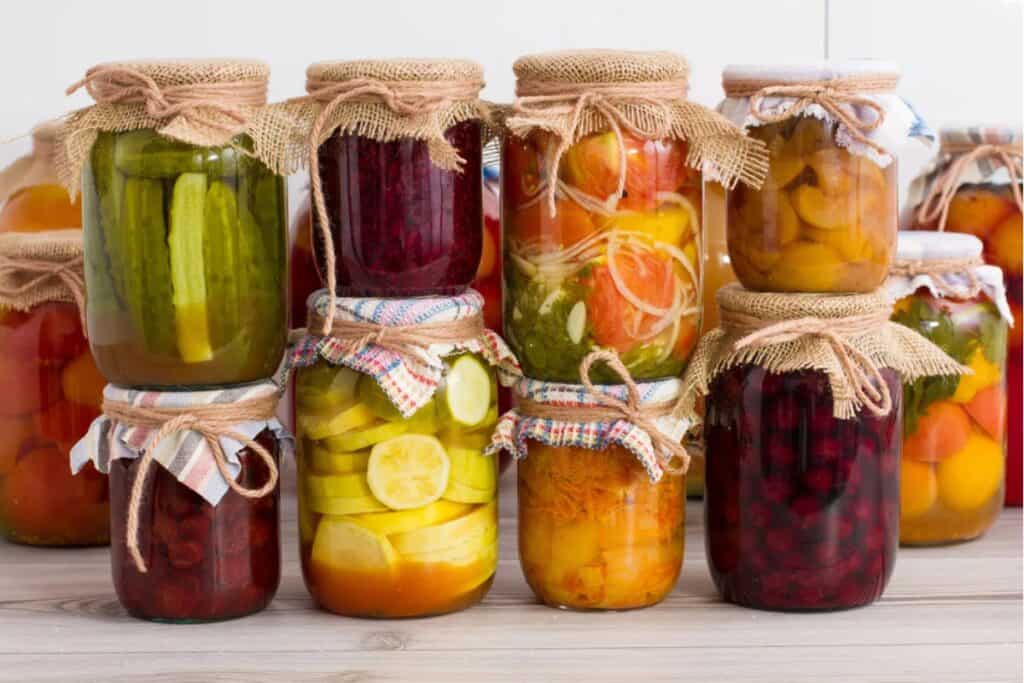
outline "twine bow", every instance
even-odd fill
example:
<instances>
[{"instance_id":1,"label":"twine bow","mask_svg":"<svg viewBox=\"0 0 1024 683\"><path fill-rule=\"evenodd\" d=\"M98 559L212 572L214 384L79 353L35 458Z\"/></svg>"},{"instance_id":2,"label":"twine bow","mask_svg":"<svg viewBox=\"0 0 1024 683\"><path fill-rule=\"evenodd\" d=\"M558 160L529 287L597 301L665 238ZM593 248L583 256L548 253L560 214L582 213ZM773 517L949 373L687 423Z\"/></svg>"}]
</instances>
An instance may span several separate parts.
<instances>
[{"instance_id":1,"label":"twine bow","mask_svg":"<svg viewBox=\"0 0 1024 683\"><path fill-rule=\"evenodd\" d=\"M955 259L905 260L897 260L890 269L891 275L913 278L920 275L930 276L934 288L943 296L958 299L968 299L976 296L982 291L982 285L973 268L984 264L983 260L977 257ZM962 289L955 287L946 279L940 276L960 273L967 281Z\"/></svg>"},{"instance_id":2,"label":"twine bow","mask_svg":"<svg viewBox=\"0 0 1024 683\"><path fill-rule=\"evenodd\" d=\"M521 81L517 87L517 95L511 107L514 114L530 119L537 119L539 127L555 133L559 143L552 152L549 165L555 175L563 156L575 142L582 117L585 111L595 112L606 120L616 142L620 159L615 191L606 198L590 198L585 195L577 200L583 205L596 204L606 213L612 211L624 194L627 175L627 150L623 131L641 139L658 139L668 137L671 132L672 102L685 98L689 82L683 79L651 82L613 83L576 83L533 81ZM558 192L568 193L568 187L560 181L548 181L546 192L549 212L552 217L556 215L556 199ZM622 108L629 105L646 105L661 111L661 116L632 117ZM562 119L554 125L550 119Z\"/></svg>"},{"instance_id":3,"label":"twine bow","mask_svg":"<svg viewBox=\"0 0 1024 683\"><path fill-rule=\"evenodd\" d=\"M83 331L86 326L85 301L84 257L80 256L61 262L43 260L23 259L0 255L0 297L11 300L16 300L29 294L49 281L59 281L71 296L77 306Z\"/></svg>"},{"instance_id":4,"label":"twine bow","mask_svg":"<svg viewBox=\"0 0 1024 683\"><path fill-rule=\"evenodd\" d=\"M868 314L836 319L808 317L785 320L765 325L761 319L734 311L721 310L722 327L746 333L734 343L733 348L736 352L746 348L757 348L790 342L808 336L818 337L827 342L840 364L857 400L873 414L880 417L889 414L893 406L892 397L880 369L872 359L862 352L850 341L850 337L870 332L888 321L888 315Z\"/></svg>"},{"instance_id":5,"label":"twine bow","mask_svg":"<svg viewBox=\"0 0 1024 683\"><path fill-rule=\"evenodd\" d=\"M148 569L139 548L138 537L140 508L147 477L157 446L171 434L181 431L193 431L204 437L218 470L231 489L245 498L253 499L262 497L272 492L277 485L279 476L277 465L272 455L254 439L250 439L236 430L235 426L241 422L265 420L274 417L278 402L276 393L230 404L214 404L184 408L160 408L136 406L123 402L104 399L102 412L111 420L131 426L157 430L141 458L131 490L126 523L126 545L139 573L146 573ZM255 489L246 488L235 481L229 469L227 459L219 440L222 436L233 439L257 454L268 468L269 476L265 485Z\"/></svg>"},{"instance_id":6,"label":"twine bow","mask_svg":"<svg viewBox=\"0 0 1024 683\"><path fill-rule=\"evenodd\" d=\"M484 83L475 80L459 81L386 81L368 78L358 78L341 81L329 81L310 79L306 83L307 98L323 104L310 129L307 149L313 207L321 235L325 260L327 287L332 301L321 327L323 336L329 334L334 318L334 300L337 288L334 247L319 169L318 149L329 127L329 122L343 104L354 101L379 102L397 114L407 117L430 116L434 134L428 143L432 160L436 157L441 167L453 170L460 169L464 161L453 146L445 139L440 119L433 115L457 101L476 99Z\"/></svg>"},{"instance_id":7,"label":"twine bow","mask_svg":"<svg viewBox=\"0 0 1024 683\"><path fill-rule=\"evenodd\" d=\"M1010 181L1011 191L1018 208L1024 210L1021 187L1024 163L1024 154L1019 147L1011 145L981 144L954 160L932 186L927 196L915 212L918 225L927 225L938 219L937 229L944 232L952 199L961 184L961 178L970 165L982 159L989 159L1006 168Z\"/></svg>"},{"instance_id":8,"label":"twine bow","mask_svg":"<svg viewBox=\"0 0 1024 683\"><path fill-rule=\"evenodd\" d=\"M246 108L265 105L267 96L267 84L265 80L250 80L161 86L153 78L139 70L125 66L101 65L90 69L84 78L65 89L67 96L84 87L96 102L102 104L143 104L147 115L155 119L166 120L179 116L199 126L232 133L247 123L250 113Z\"/></svg>"}]
</instances>

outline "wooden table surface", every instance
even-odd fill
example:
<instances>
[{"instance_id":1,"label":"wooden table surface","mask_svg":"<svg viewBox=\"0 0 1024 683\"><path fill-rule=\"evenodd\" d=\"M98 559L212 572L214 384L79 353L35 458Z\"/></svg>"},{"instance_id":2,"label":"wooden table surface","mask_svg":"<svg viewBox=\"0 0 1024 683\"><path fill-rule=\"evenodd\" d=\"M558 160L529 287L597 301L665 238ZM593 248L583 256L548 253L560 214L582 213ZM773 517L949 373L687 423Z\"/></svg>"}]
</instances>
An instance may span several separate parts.
<instances>
[{"instance_id":1,"label":"wooden table surface","mask_svg":"<svg viewBox=\"0 0 1024 683\"><path fill-rule=\"evenodd\" d=\"M502 499L501 558L495 584L483 603L461 613L428 619L389 621L346 619L316 610L303 585L298 564L294 499L285 500L285 572L277 597L266 611L240 620L206 625L158 625L127 618L113 594L106 549L64 550L24 548L0 542L0 681L306 681L355 683L365 681L604 681L797 682L848 681L1022 681L1022 510L1006 510L989 534L977 542L949 547L902 550L884 599L864 609L822 614L779 614L739 608L718 601L705 564L701 504L689 503L685 566L675 591L657 607L622 613L583 613L555 610L535 603L518 567L515 533L514 473L507 473Z\"/></svg>"}]
</instances>

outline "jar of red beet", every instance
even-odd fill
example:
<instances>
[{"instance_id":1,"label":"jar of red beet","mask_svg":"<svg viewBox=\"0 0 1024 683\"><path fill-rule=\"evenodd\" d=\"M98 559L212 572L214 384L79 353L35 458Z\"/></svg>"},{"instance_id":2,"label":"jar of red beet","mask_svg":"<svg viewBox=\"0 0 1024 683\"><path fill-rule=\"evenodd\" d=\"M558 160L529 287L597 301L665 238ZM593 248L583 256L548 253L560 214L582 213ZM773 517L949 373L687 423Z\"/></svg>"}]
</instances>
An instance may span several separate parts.
<instances>
[{"instance_id":1,"label":"jar of red beet","mask_svg":"<svg viewBox=\"0 0 1024 683\"><path fill-rule=\"evenodd\" d=\"M401 297L461 294L473 281L481 258L482 238L481 158L486 110L478 97L483 85L482 67L471 61L406 59L316 63L306 70L310 106L304 110L311 122L310 143L320 147L311 157L314 239L317 266L328 289L332 284L327 275L333 268L337 292L345 296Z\"/></svg>"},{"instance_id":2,"label":"jar of red beet","mask_svg":"<svg viewBox=\"0 0 1024 683\"><path fill-rule=\"evenodd\" d=\"M959 374L961 366L917 333L887 320L892 306L880 295L828 295L753 293L731 284L717 294L722 326L706 335L684 380L685 413L696 422L698 414L690 408L697 393L705 396L704 434L706 450L706 538L708 561L715 584L725 600L748 607L777 610L825 610L850 608L870 603L880 596L893 568L899 537L899 459L902 422L902 381L936 373Z\"/></svg>"},{"instance_id":3,"label":"jar of red beet","mask_svg":"<svg viewBox=\"0 0 1024 683\"><path fill-rule=\"evenodd\" d=\"M270 382L217 390L190 392L146 392L107 386L104 392L104 415L95 421L84 439L72 451L73 470L90 462L109 476L111 500L111 564L114 584L119 600L131 616L154 621L184 623L215 621L244 616L263 609L275 595L280 577L278 461L291 440L274 416L278 400L278 388ZM178 427L161 436L173 419Z\"/></svg>"}]
</instances>

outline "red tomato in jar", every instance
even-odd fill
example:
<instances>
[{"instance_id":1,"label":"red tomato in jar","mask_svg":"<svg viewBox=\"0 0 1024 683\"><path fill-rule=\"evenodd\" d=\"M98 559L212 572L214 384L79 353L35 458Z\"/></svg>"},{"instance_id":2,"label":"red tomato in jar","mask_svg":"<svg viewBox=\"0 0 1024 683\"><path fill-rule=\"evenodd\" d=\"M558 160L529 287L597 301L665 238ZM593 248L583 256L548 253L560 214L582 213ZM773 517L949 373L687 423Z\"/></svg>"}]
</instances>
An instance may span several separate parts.
<instances>
[{"instance_id":1,"label":"red tomato in jar","mask_svg":"<svg viewBox=\"0 0 1024 683\"><path fill-rule=\"evenodd\" d=\"M78 311L74 304L61 302L48 302L36 306L29 313L9 312L0 323L0 349L6 356L23 361L38 361L44 363L57 363L81 354L87 349Z\"/></svg>"},{"instance_id":2,"label":"red tomato in jar","mask_svg":"<svg viewBox=\"0 0 1024 683\"><path fill-rule=\"evenodd\" d=\"M8 416L25 415L39 411L57 401L61 395L60 372L55 368L45 368L34 362L20 360L8 354L0 355L0 378L3 378L4 390L0 392L0 416Z\"/></svg>"},{"instance_id":3,"label":"red tomato in jar","mask_svg":"<svg viewBox=\"0 0 1024 683\"><path fill-rule=\"evenodd\" d=\"M633 253L618 252L614 255L616 270L620 283L616 281L608 264L595 267L588 283L589 291L586 304L594 338L601 346L610 346L622 354L649 338L662 316L652 313L650 309L661 309L667 314L672 305L676 279L671 260L647 252ZM620 287L624 287L633 297L649 308L646 312L629 300Z\"/></svg>"},{"instance_id":4,"label":"red tomato in jar","mask_svg":"<svg viewBox=\"0 0 1024 683\"><path fill-rule=\"evenodd\" d=\"M72 442L84 435L95 418L100 415L100 411L94 407L62 399L52 404L34 416L36 429L41 436L59 442Z\"/></svg>"}]
</instances>

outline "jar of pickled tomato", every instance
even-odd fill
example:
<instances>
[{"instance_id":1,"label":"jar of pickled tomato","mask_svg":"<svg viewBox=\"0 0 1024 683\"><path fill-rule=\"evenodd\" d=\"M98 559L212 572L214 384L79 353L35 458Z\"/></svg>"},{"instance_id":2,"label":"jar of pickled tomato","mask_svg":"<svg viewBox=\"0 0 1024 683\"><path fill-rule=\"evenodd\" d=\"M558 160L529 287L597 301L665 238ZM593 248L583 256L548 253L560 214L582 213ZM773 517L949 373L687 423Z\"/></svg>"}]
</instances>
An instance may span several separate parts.
<instances>
[{"instance_id":1,"label":"jar of pickled tomato","mask_svg":"<svg viewBox=\"0 0 1024 683\"><path fill-rule=\"evenodd\" d=\"M924 335L973 373L957 377L925 377L905 386L906 401L901 469L901 542L906 545L929 545L972 539L984 533L995 521L1003 505L1006 433L1006 348L1008 323L1012 321L999 268L981 265L982 243L973 236L949 233L937 234L902 232L899 237L897 259L886 289L897 302L892 319Z\"/></svg>"},{"instance_id":2,"label":"jar of pickled tomato","mask_svg":"<svg viewBox=\"0 0 1024 683\"><path fill-rule=\"evenodd\" d=\"M307 68L307 92L316 106L310 115L311 120L325 107L330 113L322 129L314 131L317 164L311 171L320 181L314 184L314 246L319 272L324 275L333 262L337 293L346 296L406 297L460 294L472 283L481 260L482 240L481 157L486 110L478 98L483 85L482 67L472 61L403 59L316 63ZM315 195L321 191L326 214L320 216Z\"/></svg>"},{"instance_id":3,"label":"jar of pickled tomato","mask_svg":"<svg viewBox=\"0 0 1024 683\"><path fill-rule=\"evenodd\" d=\"M483 453L498 417L497 375L517 374L515 360L496 334L483 328L481 295L472 290L459 297L410 299L336 299L336 316L349 329L335 328L335 337L312 337L303 345L296 377L296 415L298 443L298 494L302 569L307 587L320 607L342 615L366 617L408 617L434 615L463 609L480 601L490 587L497 564L497 460ZM309 329L315 332L331 298L323 290L310 298ZM383 327L386 347L367 339Z\"/></svg>"},{"instance_id":4,"label":"jar of pickled tomato","mask_svg":"<svg viewBox=\"0 0 1024 683\"><path fill-rule=\"evenodd\" d=\"M618 610L644 607L658 603L673 589L679 574L684 554L685 476L678 471L668 472L661 466L662 456L643 429L622 416L596 421L573 420L572 412L592 411L605 405L582 386L523 379L515 388L516 408L502 416L493 446L510 451L518 460L518 517L520 562L527 583L540 601L550 606L586 610ZM636 383L640 409L673 404L678 399L679 379ZM664 415L658 423L666 438L681 439L682 423ZM625 385L596 385L595 390L618 401L626 401L630 395Z\"/></svg>"},{"instance_id":5,"label":"jar of pickled tomato","mask_svg":"<svg viewBox=\"0 0 1024 683\"><path fill-rule=\"evenodd\" d=\"M748 607L778 610L824 610L849 608L871 603L880 596L892 571L899 537L899 460L902 419L902 377L912 381L937 369L956 375L962 367L914 331L887 321L891 307L881 295L757 294L731 284L718 293L722 326L706 336L697 352L701 362L688 369L683 388L705 394L704 432L706 451L705 509L707 557L714 582L724 600Z\"/></svg>"},{"instance_id":6,"label":"jar of pickled tomato","mask_svg":"<svg viewBox=\"0 0 1024 683\"><path fill-rule=\"evenodd\" d=\"M278 388L267 381L220 390L181 392L144 392L107 385L104 397L118 406L118 417L100 417L72 453L73 468L93 464L109 475L111 502L111 561L113 581L119 601L132 617L159 622L192 623L226 620L260 611L271 601L279 584L281 563L278 464L291 439L274 417ZM202 424L204 431L183 430L155 443L158 427L150 422L133 423L122 413L140 405L164 411L166 418L187 413L200 416L243 408L262 417L238 423L230 429ZM222 452L214 453L208 440L211 428Z\"/></svg>"},{"instance_id":7,"label":"jar of pickled tomato","mask_svg":"<svg viewBox=\"0 0 1024 683\"><path fill-rule=\"evenodd\" d=\"M913 112L894 92L900 74L894 67L870 61L793 67L730 66L723 72L723 84L727 99L718 107L728 118L768 145L770 156L768 174L761 190L738 186L728 197L728 246L733 269L741 284L752 290L786 292L870 292L882 285L893 257L898 220L897 153L910 132Z\"/></svg>"},{"instance_id":8,"label":"jar of pickled tomato","mask_svg":"<svg viewBox=\"0 0 1024 683\"><path fill-rule=\"evenodd\" d=\"M274 374L283 356L286 339L286 198L284 180L267 166L250 135L250 124L231 123L238 135L225 136L221 127L209 132L200 124L222 108L254 119L264 101L269 70L261 62L206 62L148 62L102 65L89 71L88 88L105 114L101 116L92 108L75 113L70 121L66 155L79 154L80 183L87 260L97 266L87 270L89 342L105 379L118 385L159 389L204 387L264 380ZM128 75L150 80L172 100L188 88L220 88L226 92L263 88L238 105L225 94L223 102L207 105L205 114L182 113L191 127L184 132L177 117L137 119L146 105L113 100L107 90ZM78 140L91 138L95 140L82 151Z\"/></svg>"},{"instance_id":9,"label":"jar of pickled tomato","mask_svg":"<svg viewBox=\"0 0 1024 683\"><path fill-rule=\"evenodd\" d=\"M1024 174L1021 165L1021 129L998 127L970 126L941 130L941 153L937 168L921 179L918 196L911 198L915 228L972 234L982 240L984 261L1002 269L1009 306L1015 320L1020 321L1022 314L1022 238L1021 179ZM1021 326L1019 322L1010 328L1007 361L1007 383L1008 415L1022 415L1022 361L1023 357ZM1008 438L1006 480L1006 503L1021 505L1022 420L1012 419L1007 424Z\"/></svg>"},{"instance_id":10,"label":"jar of pickled tomato","mask_svg":"<svg viewBox=\"0 0 1024 683\"><path fill-rule=\"evenodd\" d=\"M728 167L733 175L722 174L729 183L741 178L756 185L758 160L763 161L764 150L714 113L686 101L686 60L668 53L575 51L526 56L516 61L517 98L504 122L501 201L504 240L505 332L529 378L575 383L581 359L596 349L615 350L635 380L677 376L685 366L696 343L700 326L702 264L700 242L702 208L700 158L713 169ZM598 381L617 382L606 367L596 368ZM579 116L567 117L567 105L579 107ZM713 129L717 143L702 137Z\"/></svg>"}]
</instances>

